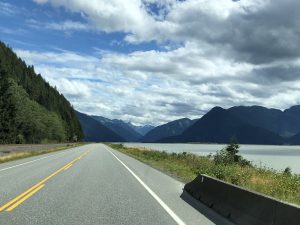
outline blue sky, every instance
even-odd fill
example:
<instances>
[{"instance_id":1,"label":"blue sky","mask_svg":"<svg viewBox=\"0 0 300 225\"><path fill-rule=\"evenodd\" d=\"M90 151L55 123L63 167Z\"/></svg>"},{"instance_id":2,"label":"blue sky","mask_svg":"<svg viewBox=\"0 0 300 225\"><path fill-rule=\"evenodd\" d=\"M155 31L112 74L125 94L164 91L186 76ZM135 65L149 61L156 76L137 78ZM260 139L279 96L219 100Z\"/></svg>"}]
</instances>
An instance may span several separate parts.
<instances>
[{"instance_id":1,"label":"blue sky","mask_svg":"<svg viewBox=\"0 0 300 225\"><path fill-rule=\"evenodd\" d=\"M81 13L71 12L64 8L60 7L52 7L48 4L36 4L34 1L11 0L9 1L1 1L1 7L5 8L0 14L0 27L8 30L1 33L1 40L16 48L24 48L38 51L63 49L69 51L73 51L88 54L95 54L95 49L97 48L106 51L115 51L125 53L129 53L138 50L144 51L154 49L159 49L159 46L154 42L149 42L131 45L123 41L126 34L122 32L117 32L109 33L97 30L84 30L68 29L64 30L46 29L42 25L51 24L58 24L67 21L71 21L75 23L87 24L86 20L82 17Z\"/></svg>"},{"instance_id":2,"label":"blue sky","mask_svg":"<svg viewBox=\"0 0 300 225\"><path fill-rule=\"evenodd\" d=\"M300 3L296 0L279 1L257 0L234 1L230 0L95 0L0 0L0 40L12 47L16 53L28 63L34 65L36 71L68 98L76 109L85 113L120 119L138 124L159 124L184 117L199 118L214 106L218 105L226 108L237 105L259 105L283 109L300 103L300 12Z\"/></svg>"}]
</instances>

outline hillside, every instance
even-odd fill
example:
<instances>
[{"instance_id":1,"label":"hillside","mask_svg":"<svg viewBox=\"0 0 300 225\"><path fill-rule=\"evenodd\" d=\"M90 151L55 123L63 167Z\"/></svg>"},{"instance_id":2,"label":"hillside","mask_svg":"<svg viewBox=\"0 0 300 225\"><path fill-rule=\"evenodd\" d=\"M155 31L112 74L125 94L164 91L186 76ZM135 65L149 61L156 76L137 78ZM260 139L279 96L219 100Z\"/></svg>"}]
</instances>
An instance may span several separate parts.
<instances>
[{"instance_id":1,"label":"hillside","mask_svg":"<svg viewBox=\"0 0 300 225\"><path fill-rule=\"evenodd\" d=\"M281 144L285 141L278 135L268 130L261 127L251 125L244 121L240 119L228 111L220 107L215 107L205 115L201 118L194 124L188 128L180 135L162 139L161 138L160 142L193 142L216 143L228 143L232 137L236 137L239 143L258 144Z\"/></svg>"},{"instance_id":2,"label":"hillside","mask_svg":"<svg viewBox=\"0 0 300 225\"><path fill-rule=\"evenodd\" d=\"M289 109L283 111L276 109L271 109L259 106L239 106L233 107L227 110L239 118L248 123L255 126L259 126L269 130L278 134L284 137L290 137L294 135L300 131L300 106L294 106Z\"/></svg>"},{"instance_id":3,"label":"hillside","mask_svg":"<svg viewBox=\"0 0 300 225\"><path fill-rule=\"evenodd\" d=\"M128 123L129 126L133 128L136 132L143 136L144 136L153 129L155 128L155 126L149 125L144 125L138 126L131 123Z\"/></svg>"},{"instance_id":4,"label":"hillside","mask_svg":"<svg viewBox=\"0 0 300 225\"><path fill-rule=\"evenodd\" d=\"M79 121L77 119L74 110L69 102L54 88L49 85L40 75L35 73L33 66L27 66L25 62L18 58L16 54L2 42L0 42L0 143L30 143L53 142L63 142L80 140L83 136Z\"/></svg>"},{"instance_id":5,"label":"hillside","mask_svg":"<svg viewBox=\"0 0 300 225\"><path fill-rule=\"evenodd\" d=\"M114 119L112 120L104 117L98 116L90 116L94 119L98 121L113 131L120 136L125 140L131 142L138 141L142 136L141 134L137 132L127 123L121 120Z\"/></svg>"},{"instance_id":6,"label":"hillside","mask_svg":"<svg viewBox=\"0 0 300 225\"><path fill-rule=\"evenodd\" d=\"M296 134L288 139L288 143L294 145L300 145L300 132Z\"/></svg>"},{"instance_id":7,"label":"hillside","mask_svg":"<svg viewBox=\"0 0 300 225\"><path fill-rule=\"evenodd\" d=\"M120 136L110 129L105 126L100 122L96 120L91 116L76 111L76 114L79 120L83 130L84 134L84 139L85 141L96 142L123 142L126 140Z\"/></svg>"},{"instance_id":8,"label":"hillside","mask_svg":"<svg viewBox=\"0 0 300 225\"><path fill-rule=\"evenodd\" d=\"M180 134L194 123L194 121L187 118L183 118L183 119L176 120L156 127L147 133L141 140L143 142L155 142L163 138L167 138L165 137L180 135Z\"/></svg>"}]
</instances>

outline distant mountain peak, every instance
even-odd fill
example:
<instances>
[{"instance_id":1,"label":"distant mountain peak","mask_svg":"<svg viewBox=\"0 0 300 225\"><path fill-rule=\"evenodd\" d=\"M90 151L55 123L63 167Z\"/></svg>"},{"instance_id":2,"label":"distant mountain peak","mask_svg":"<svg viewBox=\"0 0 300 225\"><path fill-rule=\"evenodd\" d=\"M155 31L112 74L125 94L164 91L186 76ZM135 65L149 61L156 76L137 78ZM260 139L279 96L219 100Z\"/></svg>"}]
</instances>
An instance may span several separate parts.
<instances>
[{"instance_id":1,"label":"distant mountain peak","mask_svg":"<svg viewBox=\"0 0 300 225\"><path fill-rule=\"evenodd\" d=\"M129 127L139 133L139 137L145 134L141 139L135 139L135 141L150 142L193 142L216 143L225 143L229 141L232 136L236 136L240 143L257 144L267 144L300 143L300 105L293 106L283 111L278 109L265 107L257 105L251 106L236 106L226 109L219 106L214 107L208 112L200 118L191 120L185 117L154 127L150 125L140 126L132 125L134 124L117 119L112 120L102 117L97 117L105 125L109 127L116 123L120 128L114 130L118 131L123 129L127 132L123 127ZM140 134L139 129L149 129L145 132Z\"/></svg>"},{"instance_id":2,"label":"distant mountain peak","mask_svg":"<svg viewBox=\"0 0 300 225\"><path fill-rule=\"evenodd\" d=\"M215 143L228 143L232 137L236 137L240 143L267 144L278 144L282 143L282 138L278 135L274 133L263 128L251 125L247 123L247 122L236 116L228 110L221 107L213 107L210 111L189 127L180 135L161 139L159 142L192 142Z\"/></svg>"},{"instance_id":3,"label":"distant mountain peak","mask_svg":"<svg viewBox=\"0 0 300 225\"><path fill-rule=\"evenodd\" d=\"M133 127L128 124L128 123L118 119L110 119L100 116L92 116L92 118L98 121L103 125L107 127L123 138L124 140L129 141L137 141L143 136L137 132Z\"/></svg>"},{"instance_id":4,"label":"distant mountain peak","mask_svg":"<svg viewBox=\"0 0 300 225\"><path fill-rule=\"evenodd\" d=\"M300 105L294 105L296 106L292 106L289 108L284 110L284 112L299 113L300 113Z\"/></svg>"},{"instance_id":5,"label":"distant mountain peak","mask_svg":"<svg viewBox=\"0 0 300 225\"><path fill-rule=\"evenodd\" d=\"M141 141L146 142L154 142L166 137L178 135L180 134L193 124L193 123L197 121L193 121L187 118L181 118L156 127L147 133L141 140Z\"/></svg>"},{"instance_id":6,"label":"distant mountain peak","mask_svg":"<svg viewBox=\"0 0 300 225\"><path fill-rule=\"evenodd\" d=\"M99 121L98 121L91 116L88 115L80 112L76 111L76 114L80 122L85 136L85 140L88 141L103 142L122 142L126 140L109 128L104 125ZM100 119L106 119L104 117Z\"/></svg>"}]
</instances>

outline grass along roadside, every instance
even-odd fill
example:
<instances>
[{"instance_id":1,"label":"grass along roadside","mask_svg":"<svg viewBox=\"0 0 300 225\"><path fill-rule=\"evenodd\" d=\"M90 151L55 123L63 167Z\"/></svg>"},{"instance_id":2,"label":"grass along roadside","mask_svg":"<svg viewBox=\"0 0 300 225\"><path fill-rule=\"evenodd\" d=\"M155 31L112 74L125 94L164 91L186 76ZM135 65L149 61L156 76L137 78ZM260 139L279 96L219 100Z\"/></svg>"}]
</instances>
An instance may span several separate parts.
<instances>
[{"instance_id":1,"label":"grass along roadside","mask_svg":"<svg viewBox=\"0 0 300 225\"><path fill-rule=\"evenodd\" d=\"M34 156L42 155L43 154L50 153L58 151L64 150L75 147L81 146L87 143L76 143L74 144L70 144L66 146L62 147L55 148L44 150L37 150L19 151L12 151L4 155L1 155L0 158L0 164L3 163L15 160L26 158Z\"/></svg>"},{"instance_id":2,"label":"grass along roadside","mask_svg":"<svg viewBox=\"0 0 300 225\"><path fill-rule=\"evenodd\" d=\"M126 147L121 144L106 144L110 147L128 155L181 180L184 182L188 182L192 180L199 174L206 174L232 184L238 185L246 189L262 193L278 199L284 201L295 204L300 205L300 174L292 174L288 169L284 171L277 171L266 168L260 168L252 165L241 158L241 163L219 163L220 158L224 152L220 151L218 157L200 156L188 153L169 153L162 151L156 151L139 148L132 148Z\"/></svg>"}]
</instances>

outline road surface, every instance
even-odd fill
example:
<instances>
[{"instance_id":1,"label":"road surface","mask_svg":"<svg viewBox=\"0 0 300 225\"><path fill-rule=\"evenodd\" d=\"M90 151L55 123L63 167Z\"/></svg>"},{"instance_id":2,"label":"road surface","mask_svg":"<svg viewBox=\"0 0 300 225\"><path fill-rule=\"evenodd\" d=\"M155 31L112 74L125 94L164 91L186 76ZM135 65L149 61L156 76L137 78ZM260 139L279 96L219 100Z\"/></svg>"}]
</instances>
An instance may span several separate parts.
<instances>
[{"instance_id":1,"label":"road surface","mask_svg":"<svg viewBox=\"0 0 300 225\"><path fill-rule=\"evenodd\" d=\"M24 159L2 164L0 164L0 224L40 225L44 224L49 225L73 225L96 224L111 225L115 224L142 225L152 225L201 224L205 225L212 224L231 224L224 219L191 198L186 194L182 192L183 184L172 178L130 157L111 149L103 144L90 144L58 152Z\"/></svg>"}]
</instances>

